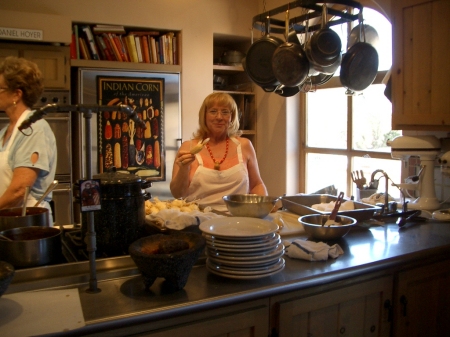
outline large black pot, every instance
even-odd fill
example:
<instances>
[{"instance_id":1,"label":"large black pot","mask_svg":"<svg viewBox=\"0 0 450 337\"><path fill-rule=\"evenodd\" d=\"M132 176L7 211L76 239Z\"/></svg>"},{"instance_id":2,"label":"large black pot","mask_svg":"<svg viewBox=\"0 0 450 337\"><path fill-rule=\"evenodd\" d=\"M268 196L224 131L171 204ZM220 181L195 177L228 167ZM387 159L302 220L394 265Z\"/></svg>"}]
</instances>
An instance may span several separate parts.
<instances>
[{"instance_id":1,"label":"large black pot","mask_svg":"<svg viewBox=\"0 0 450 337\"><path fill-rule=\"evenodd\" d=\"M94 219L96 236L97 252L97 257L108 256L119 256L128 254L128 248L131 243L142 237L145 233L145 200L150 198L143 190L151 186L151 182L134 175L115 172L108 172L94 176L94 179L100 179L101 205L101 211L94 211ZM82 235L84 237L88 230L87 223L87 212L82 213Z\"/></svg>"}]
</instances>

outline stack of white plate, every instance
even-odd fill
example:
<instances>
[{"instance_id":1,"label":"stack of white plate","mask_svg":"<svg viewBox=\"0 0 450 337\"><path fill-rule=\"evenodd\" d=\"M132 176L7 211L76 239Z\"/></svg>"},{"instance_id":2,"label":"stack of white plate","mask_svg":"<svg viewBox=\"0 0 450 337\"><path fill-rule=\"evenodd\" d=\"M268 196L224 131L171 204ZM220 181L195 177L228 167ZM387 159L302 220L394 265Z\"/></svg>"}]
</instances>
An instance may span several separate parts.
<instances>
[{"instance_id":1,"label":"stack of white plate","mask_svg":"<svg viewBox=\"0 0 450 337\"><path fill-rule=\"evenodd\" d=\"M200 224L200 228L206 240L206 268L211 272L218 275L230 278L239 279L254 279L269 276L279 272L284 268L285 262L282 256L284 253L284 247L281 243L280 237L278 233L278 225L272 222L263 219L244 217L228 217L224 218L217 218L208 220Z\"/></svg>"}]
</instances>

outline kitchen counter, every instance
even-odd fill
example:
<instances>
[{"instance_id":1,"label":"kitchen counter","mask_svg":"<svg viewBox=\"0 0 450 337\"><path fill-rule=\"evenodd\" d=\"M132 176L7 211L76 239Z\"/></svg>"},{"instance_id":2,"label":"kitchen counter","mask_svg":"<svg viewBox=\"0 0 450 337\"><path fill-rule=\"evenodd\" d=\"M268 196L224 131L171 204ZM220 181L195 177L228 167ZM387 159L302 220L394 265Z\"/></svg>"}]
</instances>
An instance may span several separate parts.
<instances>
[{"instance_id":1,"label":"kitchen counter","mask_svg":"<svg viewBox=\"0 0 450 337\"><path fill-rule=\"evenodd\" d=\"M353 277L384 271L397 271L413 266L441 260L450 252L450 222L430 222L409 223L400 229L394 223L368 228L355 227L347 236L336 242L344 249L344 254L338 258L320 262L313 262L291 259L285 255L286 265L284 270L269 277L253 280L237 280L220 277L208 272L203 264L195 265L183 290L170 293L164 287L163 279L157 279L149 291L145 291L142 279L129 257L121 258L117 268L112 272L99 263L98 286L101 291L95 294L86 292L88 286L85 276L63 277L55 275L50 279L37 277L35 281L25 281L26 271L17 271L16 278L6 294L21 292L25 290L78 289L86 327L66 332L65 335L79 335L145 323L147 324L160 320L265 298L297 290L341 281ZM284 238L290 240L302 236Z\"/></svg>"}]
</instances>

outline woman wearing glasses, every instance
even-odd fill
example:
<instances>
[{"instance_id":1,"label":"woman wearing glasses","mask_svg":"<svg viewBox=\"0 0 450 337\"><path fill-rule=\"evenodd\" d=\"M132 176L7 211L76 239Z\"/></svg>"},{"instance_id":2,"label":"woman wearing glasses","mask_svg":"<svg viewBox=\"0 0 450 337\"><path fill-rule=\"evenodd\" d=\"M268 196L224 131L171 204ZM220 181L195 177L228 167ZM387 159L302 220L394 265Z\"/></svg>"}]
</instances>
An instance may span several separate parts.
<instances>
[{"instance_id":1,"label":"woman wearing glasses","mask_svg":"<svg viewBox=\"0 0 450 337\"><path fill-rule=\"evenodd\" d=\"M234 99L227 93L213 93L206 97L199 111L199 128L194 134L194 139L185 142L181 145L174 162L172 178L170 186L174 198L186 198L187 201L198 200L201 206L209 206L220 211L227 211L226 206L222 199L223 195L249 193L263 195L267 195L267 189L261 178L254 148L252 144L248 139L240 137L238 109ZM199 153L192 154L191 149L200 142L210 138Z\"/></svg>"},{"instance_id":2,"label":"woman wearing glasses","mask_svg":"<svg viewBox=\"0 0 450 337\"><path fill-rule=\"evenodd\" d=\"M0 111L4 111L9 119L9 125L0 131L0 209L22 206L26 187L31 187L26 206L34 206L54 179L56 166L56 144L54 135L48 123L44 120L40 120L33 124L31 128L19 132L18 127L31 113L30 107L36 104L43 91L43 79L40 71L35 63L16 57L8 57L0 65ZM38 205L50 209L49 199Z\"/></svg>"}]
</instances>

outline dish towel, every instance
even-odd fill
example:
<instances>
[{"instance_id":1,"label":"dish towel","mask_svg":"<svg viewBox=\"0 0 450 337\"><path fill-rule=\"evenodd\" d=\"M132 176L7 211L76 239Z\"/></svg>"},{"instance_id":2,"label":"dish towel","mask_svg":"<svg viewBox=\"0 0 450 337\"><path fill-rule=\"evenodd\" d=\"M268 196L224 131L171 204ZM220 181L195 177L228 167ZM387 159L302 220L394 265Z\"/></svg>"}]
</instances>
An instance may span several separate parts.
<instances>
[{"instance_id":1,"label":"dish towel","mask_svg":"<svg viewBox=\"0 0 450 337\"><path fill-rule=\"evenodd\" d=\"M315 242L303 240L298 239L291 242L287 241L283 241L285 248L285 254L292 258L296 258L311 261L326 261L329 257L336 258L343 254L344 252L341 247L337 244L330 246L328 244L321 242Z\"/></svg>"}]
</instances>

